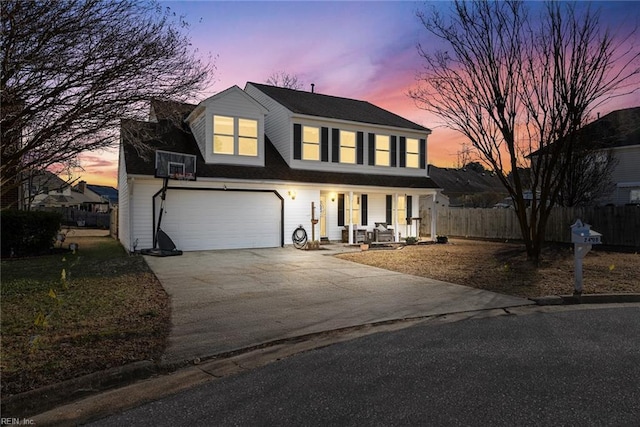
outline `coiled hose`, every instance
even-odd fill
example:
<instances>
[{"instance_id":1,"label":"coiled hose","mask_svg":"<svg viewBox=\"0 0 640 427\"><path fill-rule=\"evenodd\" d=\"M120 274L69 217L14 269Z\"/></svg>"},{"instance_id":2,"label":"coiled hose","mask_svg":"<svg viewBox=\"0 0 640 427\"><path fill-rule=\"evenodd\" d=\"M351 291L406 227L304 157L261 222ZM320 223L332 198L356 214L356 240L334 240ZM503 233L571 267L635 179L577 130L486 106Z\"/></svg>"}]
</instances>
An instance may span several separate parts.
<instances>
[{"instance_id":1,"label":"coiled hose","mask_svg":"<svg viewBox=\"0 0 640 427\"><path fill-rule=\"evenodd\" d=\"M294 246L298 249L302 249L306 246L307 242L307 233L305 229L304 229L302 225L299 225L295 230L292 235L292 239Z\"/></svg>"}]
</instances>

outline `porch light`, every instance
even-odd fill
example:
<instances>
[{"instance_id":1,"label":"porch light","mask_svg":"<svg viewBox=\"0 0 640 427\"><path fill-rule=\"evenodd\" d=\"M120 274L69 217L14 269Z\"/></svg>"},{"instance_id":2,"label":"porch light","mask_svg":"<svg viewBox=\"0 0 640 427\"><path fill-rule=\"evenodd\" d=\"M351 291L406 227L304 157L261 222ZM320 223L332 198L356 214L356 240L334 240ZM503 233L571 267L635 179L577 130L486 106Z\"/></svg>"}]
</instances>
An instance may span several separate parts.
<instances>
[{"instance_id":1,"label":"porch light","mask_svg":"<svg viewBox=\"0 0 640 427\"><path fill-rule=\"evenodd\" d=\"M336 197L335 193L331 193L330 197L331 201L331 202L335 202Z\"/></svg>"},{"instance_id":2,"label":"porch light","mask_svg":"<svg viewBox=\"0 0 640 427\"><path fill-rule=\"evenodd\" d=\"M289 190L288 193L289 197L293 200L295 200L296 196L296 191L294 190Z\"/></svg>"}]
</instances>

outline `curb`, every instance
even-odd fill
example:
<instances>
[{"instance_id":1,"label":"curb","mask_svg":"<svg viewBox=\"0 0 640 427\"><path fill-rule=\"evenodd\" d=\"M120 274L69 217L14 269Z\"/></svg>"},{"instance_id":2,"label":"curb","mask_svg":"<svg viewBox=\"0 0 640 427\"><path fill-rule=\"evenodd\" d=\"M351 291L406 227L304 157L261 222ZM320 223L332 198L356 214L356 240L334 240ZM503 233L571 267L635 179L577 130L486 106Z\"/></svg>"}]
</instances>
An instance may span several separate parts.
<instances>
[{"instance_id":1,"label":"curb","mask_svg":"<svg viewBox=\"0 0 640 427\"><path fill-rule=\"evenodd\" d=\"M617 294L597 294L575 295L569 295L547 296L536 298L528 298L540 306L557 305L593 304L632 303L640 302L640 294L632 293L621 293Z\"/></svg>"},{"instance_id":2,"label":"curb","mask_svg":"<svg viewBox=\"0 0 640 427\"><path fill-rule=\"evenodd\" d=\"M43 387L3 398L1 408L3 414L11 414L12 418L24 418L35 412L44 412L57 406L81 399L91 395L118 387L127 385L148 378L161 371L155 363L147 360L132 363L118 367L96 372Z\"/></svg>"},{"instance_id":3,"label":"curb","mask_svg":"<svg viewBox=\"0 0 640 427\"><path fill-rule=\"evenodd\" d=\"M10 414L14 418L22 418L45 413L59 407L105 392L135 384L139 381L166 374L170 374L189 368L194 368L198 365L219 364L228 369L227 364L234 367L233 360L257 353L267 353L287 345L300 346L305 347L303 351L316 347L307 345L314 341L324 339L330 334L347 332L345 339L355 338L360 330L378 330L391 329L412 323L434 318L445 319L459 313L461 321L476 312L463 312L446 315L432 315L416 318L399 319L323 332L292 338L277 340L267 343L205 358L201 361L185 361L168 364L156 363L148 360L136 362L110 369L93 373L22 393L2 398L2 414ZM529 298L539 306L587 304L632 303L640 302L640 294L630 294L594 294L578 296L568 295ZM280 357L286 357L301 351L299 349L295 351L285 351ZM75 425L62 421L60 425ZM217 378L226 375L212 375ZM343 341L339 339L331 342ZM328 341L322 345L329 345ZM55 425L49 423L44 425Z\"/></svg>"}]
</instances>

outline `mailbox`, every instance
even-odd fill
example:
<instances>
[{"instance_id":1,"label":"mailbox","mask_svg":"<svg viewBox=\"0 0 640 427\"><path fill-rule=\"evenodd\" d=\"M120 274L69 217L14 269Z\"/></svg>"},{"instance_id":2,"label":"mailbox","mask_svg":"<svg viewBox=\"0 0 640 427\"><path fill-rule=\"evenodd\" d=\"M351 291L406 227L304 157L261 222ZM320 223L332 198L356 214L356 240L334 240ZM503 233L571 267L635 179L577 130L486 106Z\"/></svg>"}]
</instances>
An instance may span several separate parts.
<instances>
[{"instance_id":1,"label":"mailbox","mask_svg":"<svg viewBox=\"0 0 640 427\"><path fill-rule=\"evenodd\" d=\"M583 286L582 261L585 256L591 249L593 244L601 244L601 233L591 230L591 226L588 224L584 224L579 218L571 227L571 234L572 242L574 245L574 272L575 276L574 285L574 295L578 296L582 294Z\"/></svg>"},{"instance_id":2,"label":"mailbox","mask_svg":"<svg viewBox=\"0 0 640 427\"><path fill-rule=\"evenodd\" d=\"M571 227L572 239L572 243L577 244L601 244L601 240L602 234L592 230L590 224L583 224L581 220L578 219Z\"/></svg>"}]
</instances>

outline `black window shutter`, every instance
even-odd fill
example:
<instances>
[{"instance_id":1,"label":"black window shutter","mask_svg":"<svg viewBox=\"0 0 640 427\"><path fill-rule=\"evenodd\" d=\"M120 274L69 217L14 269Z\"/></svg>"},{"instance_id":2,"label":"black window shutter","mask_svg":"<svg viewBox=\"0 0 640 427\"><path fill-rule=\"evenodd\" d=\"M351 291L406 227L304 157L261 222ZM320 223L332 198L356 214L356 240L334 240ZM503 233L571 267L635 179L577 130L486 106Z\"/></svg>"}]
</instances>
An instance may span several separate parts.
<instances>
[{"instance_id":1,"label":"black window shutter","mask_svg":"<svg viewBox=\"0 0 640 427\"><path fill-rule=\"evenodd\" d=\"M361 197L361 225L368 225L368 198L367 194L362 194Z\"/></svg>"},{"instance_id":2,"label":"black window shutter","mask_svg":"<svg viewBox=\"0 0 640 427\"><path fill-rule=\"evenodd\" d=\"M375 165L375 134L369 132L368 137L368 143L369 147L368 152L368 164L372 166Z\"/></svg>"},{"instance_id":3,"label":"black window shutter","mask_svg":"<svg viewBox=\"0 0 640 427\"><path fill-rule=\"evenodd\" d=\"M399 167L403 167L402 168L406 167L406 137L400 137L399 140Z\"/></svg>"},{"instance_id":4,"label":"black window shutter","mask_svg":"<svg viewBox=\"0 0 640 427\"><path fill-rule=\"evenodd\" d=\"M397 137L395 136L391 136L390 139L390 166L392 167L396 167L397 165Z\"/></svg>"},{"instance_id":5,"label":"black window shutter","mask_svg":"<svg viewBox=\"0 0 640 427\"><path fill-rule=\"evenodd\" d=\"M386 223L388 224L392 224L393 215L392 214L392 195L386 195Z\"/></svg>"},{"instance_id":6,"label":"black window shutter","mask_svg":"<svg viewBox=\"0 0 640 427\"><path fill-rule=\"evenodd\" d=\"M333 163L337 163L340 161L339 156L340 142L339 129L332 128L332 161Z\"/></svg>"},{"instance_id":7,"label":"black window shutter","mask_svg":"<svg viewBox=\"0 0 640 427\"><path fill-rule=\"evenodd\" d=\"M426 139L420 139L419 143L419 147L420 167L422 169L426 169Z\"/></svg>"},{"instance_id":8,"label":"black window shutter","mask_svg":"<svg viewBox=\"0 0 640 427\"><path fill-rule=\"evenodd\" d=\"M412 218L412 196L406 196L406 214L407 218Z\"/></svg>"},{"instance_id":9,"label":"black window shutter","mask_svg":"<svg viewBox=\"0 0 640 427\"><path fill-rule=\"evenodd\" d=\"M338 226L343 226L345 225L344 221L345 205L345 199L344 194L338 194Z\"/></svg>"},{"instance_id":10,"label":"black window shutter","mask_svg":"<svg viewBox=\"0 0 640 427\"><path fill-rule=\"evenodd\" d=\"M357 136L356 151L357 164L361 165L364 164L364 136L363 132L357 132Z\"/></svg>"},{"instance_id":11,"label":"black window shutter","mask_svg":"<svg viewBox=\"0 0 640 427\"><path fill-rule=\"evenodd\" d=\"M321 161L324 162L328 162L329 160L329 131L327 127L322 127L321 130Z\"/></svg>"},{"instance_id":12,"label":"black window shutter","mask_svg":"<svg viewBox=\"0 0 640 427\"><path fill-rule=\"evenodd\" d=\"M298 159L297 160L301 159L302 143L302 126L299 124L294 124L294 159Z\"/></svg>"}]
</instances>

